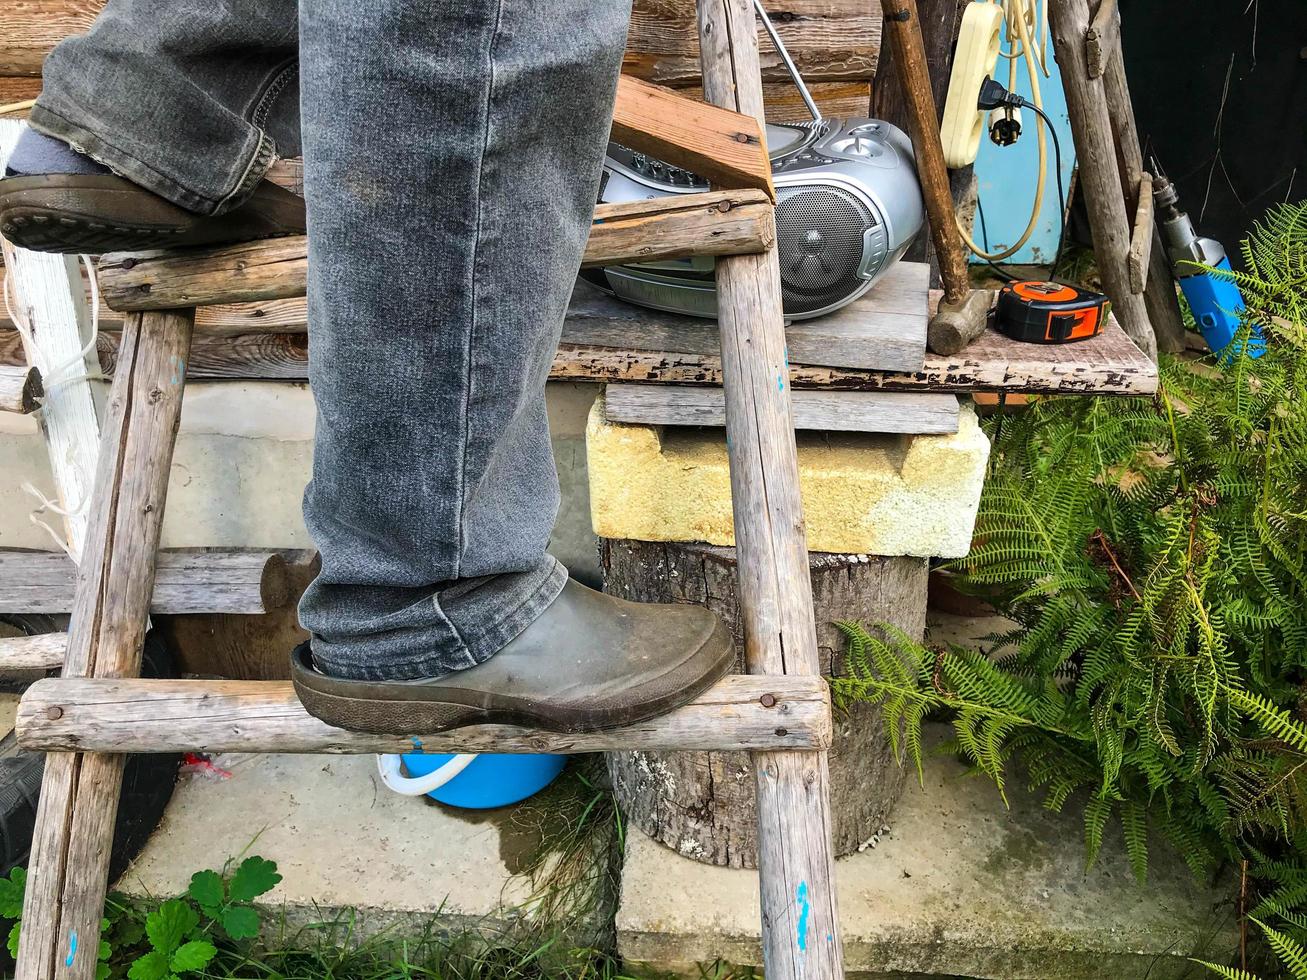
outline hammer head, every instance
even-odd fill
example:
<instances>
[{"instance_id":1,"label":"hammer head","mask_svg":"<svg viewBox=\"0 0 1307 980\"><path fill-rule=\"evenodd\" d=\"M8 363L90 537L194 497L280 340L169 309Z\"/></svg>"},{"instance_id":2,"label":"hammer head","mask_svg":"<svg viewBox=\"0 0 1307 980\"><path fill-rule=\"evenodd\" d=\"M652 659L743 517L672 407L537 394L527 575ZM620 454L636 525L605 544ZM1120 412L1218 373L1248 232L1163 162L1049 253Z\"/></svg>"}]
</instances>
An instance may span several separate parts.
<instances>
[{"instance_id":1,"label":"hammer head","mask_svg":"<svg viewBox=\"0 0 1307 980\"><path fill-rule=\"evenodd\" d=\"M994 293L990 290L972 290L959 301L941 300L937 312L928 325L928 347L937 354L954 354L959 352L983 332L987 324L989 312L994 300Z\"/></svg>"}]
</instances>

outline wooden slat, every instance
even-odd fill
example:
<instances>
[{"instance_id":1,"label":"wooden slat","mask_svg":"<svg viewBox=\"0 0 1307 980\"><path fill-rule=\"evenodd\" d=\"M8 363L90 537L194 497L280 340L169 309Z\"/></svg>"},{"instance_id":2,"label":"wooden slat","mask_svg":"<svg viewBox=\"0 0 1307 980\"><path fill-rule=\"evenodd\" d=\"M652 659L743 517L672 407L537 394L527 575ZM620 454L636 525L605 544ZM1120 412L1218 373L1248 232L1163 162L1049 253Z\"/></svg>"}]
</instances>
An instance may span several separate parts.
<instances>
[{"instance_id":1,"label":"wooden slat","mask_svg":"<svg viewBox=\"0 0 1307 980\"><path fill-rule=\"evenodd\" d=\"M102 440L63 671L65 677L122 677L139 673L175 434L179 420L193 316L187 312L142 313L129 318L124 334L122 361L107 404ZM94 943L87 943L78 957L73 936L98 937L124 757L81 753L56 755L46 760L27 881L17 975L27 980L91 980L95 974Z\"/></svg>"},{"instance_id":2,"label":"wooden slat","mask_svg":"<svg viewBox=\"0 0 1307 980\"><path fill-rule=\"evenodd\" d=\"M782 7L769 3L773 21L808 83L839 80L868 80L874 75L880 42L880 17L873 4L851 0L791 0ZM636 0L622 70L657 83L677 87L697 84L700 77L700 54L694 0ZM789 82L783 66L759 24L755 24L760 50L760 66L766 82Z\"/></svg>"},{"instance_id":3,"label":"wooden slat","mask_svg":"<svg viewBox=\"0 0 1307 980\"><path fill-rule=\"evenodd\" d=\"M20 672L56 669L63 664L69 634L58 632L38 635L0 638L0 676L16 671Z\"/></svg>"},{"instance_id":4,"label":"wooden slat","mask_svg":"<svg viewBox=\"0 0 1307 980\"><path fill-rule=\"evenodd\" d=\"M1137 199L1127 260L1131 288L1134 293L1143 293L1146 286L1154 234L1153 177L1145 171L1139 177Z\"/></svg>"},{"instance_id":5,"label":"wooden slat","mask_svg":"<svg viewBox=\"0 0 1307 980\"><path fill-rule=\"evenodd\" d=\"M917 434L955 433L958 429L959 407L956 396L947 394L794 390L792 400L795 430ZM611 421L636 424L722 427L726 424L725 400L722 388L670 385L617 384L606 386L605 415Z\"/></svg>"},{"instance_id":6,"label":"wooden slat","mask_svg":"<svg viewBox=\"0 0 1307 980\"><path fill-rule=\"evenodd\" d=\"M254 615L282 607L291 600L285 559L278 552L237 549L186 549L159 552L150 612L158 614L221 613ZM0 613L56 614L69 612L73 608L77 569L64 553L0 549Z\"/></svg>"},{"instance_id":7,"label":"wooden slat","mask_svg":"<svg viewBox=\"0 0 1307 980\"><path fill-rule=\"evenodd\" d=\"M731 676L726 678L690 704L646 723L594 733L560 734L501 725L476 726L420 739L348 732L319 721L302 708L289 682L263 681L48 679L30 686L20 703L16 725L21 746L32 751L154 752L193 751L362 754L408 752L478 752L577 753L620 749L818 748L830 745L829 692L822 677Z\"/></svg>"},{"instance_id":8,"label":"wooden slat","mask_svg":"<svg viewBox=\"0 0 1307 980\"><path fill-rule=\"evenodd\" d=\"M102 257L97 271L102 297L111 308L121 310L161 309L277 299L304 295L307 275L307 238L297 236L216 248L174 252L116 253ZM608 265L632 260L649 261L696 255L725 255L765 251L773 246L775 235L772 207L765 192L754 189L738 189L597 206L584 257L585 265Z\"/></svg>"},{"instance_id":9,"label":"wooden slat","mask_svg":"<svg viewBox=\"0 0 1307 980\"><path fill-rule=\"evenodd\" d=\"M36 409L44 392L39 371L34 367L0 366L0 411L27 415Z\"/></svg>"},{"instance_id":10,"label":"wooden slat","mask_svg":"<svg viewBox=\"0 0 1307 980\"><path fill-rule=\"evenodd\" d=\"M625 75L619 79L611 132L613 140L663 161L696 173L720 188L752 187L765 191L771 199L775 199L770 163L759 123L753 118L683 96L665 88Z\"/></svg>"},{"instance_id":11,"label":"wooden slat","mask_svg":"<svg viewBox=\"0 0 1307 980\"><path fill-rule=\"evenodd\" d=\"M784 380L788 365L779 261L775 253L725 257L716 262L721 358L726 404L726 430L738 565L737 572L746 666L751 674L820 675L820 670L789 387ZM830 776L826 752L757 752L753 755L758 821L758 844L764 973L771 980L840 980L843 976L843 950L836 903L830 805ZM750 0L698 0L698 16L704 91L709 101L763 119L763 105L754 9Z\"/></svg>"}]
</instances>

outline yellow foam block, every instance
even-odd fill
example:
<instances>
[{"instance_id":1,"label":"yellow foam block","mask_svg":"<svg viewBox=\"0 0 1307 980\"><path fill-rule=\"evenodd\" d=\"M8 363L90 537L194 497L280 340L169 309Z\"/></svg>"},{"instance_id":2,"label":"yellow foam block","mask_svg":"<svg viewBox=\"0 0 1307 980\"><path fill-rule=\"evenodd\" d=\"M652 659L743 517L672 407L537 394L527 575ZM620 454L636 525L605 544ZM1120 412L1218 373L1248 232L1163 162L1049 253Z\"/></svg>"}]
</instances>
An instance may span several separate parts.
<instances>
[{"instance_id":1,"label":"yellow foam block","mask_svg":"<svg viewBox=\"0 0 1307 980\"><path fill-rule=\"evenodd\" d=\"M963 404L956 434L907 436L873 434L804 432L797 435L800 477L809 550L840 553L959 557L969 549L989 448L971 405ZM734 545L728 462L724 430L620 424L606 420L602 397L591 408L586 434L592 522L598 536L655 541L702 541L719 545Z\"/></svg>"}]
</instances>

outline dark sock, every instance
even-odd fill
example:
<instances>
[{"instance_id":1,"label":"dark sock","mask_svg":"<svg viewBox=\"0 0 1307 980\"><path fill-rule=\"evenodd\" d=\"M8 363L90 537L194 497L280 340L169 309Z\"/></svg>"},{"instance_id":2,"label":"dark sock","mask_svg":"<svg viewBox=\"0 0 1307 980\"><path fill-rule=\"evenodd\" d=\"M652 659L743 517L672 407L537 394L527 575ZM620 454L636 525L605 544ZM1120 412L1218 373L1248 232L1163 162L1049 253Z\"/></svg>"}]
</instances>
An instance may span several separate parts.
<instances>
[{"instance_id":1,"label":"dark sock","mask_svg":"<svg viewBox=\"0 0 1307 980\"><path fill-rule=\"evenodd\" d=\"M61 140L40 133L28 127L22 132L7 163L5 176L30 176L52 174L108 174L110 170L87 156L77 151Z\"/></svg>"}]
</instances>

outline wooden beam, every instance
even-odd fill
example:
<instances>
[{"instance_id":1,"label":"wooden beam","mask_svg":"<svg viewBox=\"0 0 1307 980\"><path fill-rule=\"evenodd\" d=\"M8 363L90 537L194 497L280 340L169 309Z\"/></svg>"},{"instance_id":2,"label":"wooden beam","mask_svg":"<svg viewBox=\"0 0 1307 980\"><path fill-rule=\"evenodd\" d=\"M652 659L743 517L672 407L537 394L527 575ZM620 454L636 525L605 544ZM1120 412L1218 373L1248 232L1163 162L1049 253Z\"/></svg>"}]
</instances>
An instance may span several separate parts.
<instances>
[{"instance_id":1,"label":"wooden beam","mask_svg":"<svg viewBox=\"0 0 1307 980\"><path fill-rule=\"evenodd\" d=\"M193 311L141 313L128 318L117 372L107 407L75 603L70 622L64 677L119 677L139 674L175 435L180 415ZM46 761L29 865L17 975L27 980L93 980L95 973L94 943L83 943L79 956L74 937L99 936L124 756L71 753L49 756Z\"/></svg>"},{"instance_id":2,"label":"wooden beam","mask_svg":"<svg viewBox=\"0 0 1307 980\"><path fill-rule=\"evenodd\" d=\"M1093 237L1095 255L1105 289L1112 302L1114 314L1131 340L1155 362L1158 344L1142 297L1131 291L1126 261L1130 237L1130 222L1121 193L1122 186L1111 119L1102 79L1090 78L1086 64L1085 33L1089 25L1088 0L1049 0L1048 13L1055 52L1061 70L1079 167L1079 186L1083 194Z\"/></svg>"},{"instance_id":3,"label":"wooden beam","mask_svg":"<svg viewBox=\"0 0 1307 980\"><path fill-rule=\"evenodd\" d=\"M945 394L805 390L792 392L795 430L840 431L878 433L927 434L955 433L958 429L959 408L956 396ZM611 421L635 424L723 427L726 423L725 396L721 387L633 384L610 384L605 391L605 415Z\"/></svg>"},{"instance_id":4,"label":"wooden beam","mask_svg":"<svg viewBox=\"0 0 1307 980\"><path fill-rule=\"evenodd\" d=\"M1120 44L1120 22L1117 13L1117 0L1101 0L1086 32L1085 39L1085 47L1088 77L1094 79L1102 77L1105 73L1114 51Z\"/></svg>"},{"instance_id":5,"label":"wooden beam","mask_svg":"<svg viewBox=\"0 0 1307 980\"><path fill-rule=\"evenodd\" d=\"M69 634L61 632L44 634L0 638L0 676L15 672L57 669L63 664Z\"/></svg>"},{"instance_id":6,"label":"wooden beam","mask_svg":"<svg viewBox=\"0 0 1307 980\"><path fill-rule=\"evenodd\" d=\"M0 411L21 414L28 414L36 410L44 393L40 372L34 367L23 367L3 366L0 370Z\"/></svg>"},{"instance_id":7,"label":"wooden beam","mask_svg":"<svg viewBox=\"0 0 1307 980\"><path fill-rule=\"evenodd\" d=\"M775 195L765 141L760 124L753 118L686 97L670 90L623 74L619 80L610 138L621 144L697 174L721 188L751 187L764 190L774 202Z\"/></svg>"},{"instance_id":8,"label":"wooden beam","mask_svg":"<svg viewBox=\"0 0 1307 980\"><path fill-rule=\"evenodd\" d=\"M305 293L308 263L306 238L300 236L183 252L113 253L102 258L97 272L105 303L115 310L166 309L224 303L239 303L301 296ZM755 189L738 189L597 206L584 258L585 265L606 265L629 261L648 261L694 255L721 255L763 252L771 248L776 238L772 208L766 193Z\"/></svg>"},{"instance_id":9,"label":"wooden beam","mask_svg":"<svg viewBox=\"0 0 1307 980\"><path fill-rule=\"evenodd\" d=\"M16 725L21 746L30 751L152 752L196 751L358 754L412 752L471 752L580 753L625 748L672 750L743 748L804 749L828 746L832 737L827 683L820 677L779 677L732 675L687 705L649 722L601 732L562 734L503 725L482 725L424 737L373 735L343 731L318 720L303 710L289 681L267 681L46 679L29 686L20 703Z\"/></svg>"},{"instance_id":10,"label":"wooden beam","mask_svg":"<svg viewBox=\"0 0 1307 980\"><path fill-rule=\"evenodd\" d=\"M751 674L820 675L791 404L778 256L774 252L718 259L716 273L728 444L746 666ZM792 752L758 751L753 757L757 806L764 973L772 980L838 980L843 977L843 951L835 892L828 760L824 751ZM703 86L709 102L763 119L763 103L754 10L750 0L698 0Z\"/></svg>"},{"instance_id":11,"label":"wooden beam","mask_svg":"<svg viewBox=\"0 0 1307 980\"><path fill-rule=\"evenodd\" d=\"M292 598L287 573L287 562L279 552L247 549L181 549L159 552L150 611L157 614L220 613L255 615L285 606ZM63 553L2 549L0 553L0 613L57 614L73 610L78 568Z\"/></svg>"},{"instance_id":12,"label":"wooden beam","mask_svg":"<svg viewBox=\"0 0 1307 980\"><path fill-rule=\"evenodd\" d=\"M1134 293L1143 293L1146 286L1154 234L1153 176L1144 171L1140 176L1137 194L1137 200L1127 261L1131 288Z\"/></svg>"}]
</instances>

